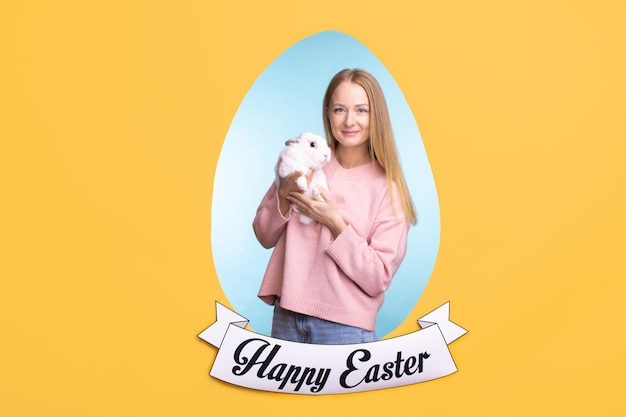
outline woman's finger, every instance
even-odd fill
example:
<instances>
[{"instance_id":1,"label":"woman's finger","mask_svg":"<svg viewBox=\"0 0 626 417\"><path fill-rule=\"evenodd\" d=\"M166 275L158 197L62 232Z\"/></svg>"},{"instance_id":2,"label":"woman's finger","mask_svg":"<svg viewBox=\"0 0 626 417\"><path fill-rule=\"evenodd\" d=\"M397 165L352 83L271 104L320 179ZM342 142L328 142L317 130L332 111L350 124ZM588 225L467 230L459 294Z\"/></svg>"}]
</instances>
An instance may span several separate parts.
<instances>
[{"instance_id":1,"label":"woman's finger","mask_svg":"<svg viewBox=\"0 0 626 417\"><path fill-rule=\"evenodd\" d=\"M325 188L319 185L317 187L318 192L319 190L320 195L324 200L324 201L328 202L332 200L332 198L328 192Z\"/></svg>"},{"instance_id":2,"label":"woman's finger","mask_svg":"<svg viewBox=\"0 0 626 417\"><path fill-rule=\"evenodd\" d=\"M286 177L289 179L295 180L296 179L303 175L304 174L300 171L295 171L291 173Z\"/></svg>"},{"instance_id":3,"label":"woman's finger","mask_svg":"<svg viewBox=\"0 0 626 417\"><path fill-rule=\"evenodd\" d=\"M312 206L312 205L316 203L315 201L298 192L295 192L290 194L290 201L295 204L298 208L303 209L310 210Z\"/></svg>"},{"instance_id":4,"label":"woman's finger","mask_svg":"<svg viewBox=\"0 0 626 417\"><path fill-rule=\"evenodd\" d=\"M287 196L288 200L299 207L303 205L302 199L305 198L302 194L303 193L296 192L292 192Z\"/></svg>"}]
</instances>

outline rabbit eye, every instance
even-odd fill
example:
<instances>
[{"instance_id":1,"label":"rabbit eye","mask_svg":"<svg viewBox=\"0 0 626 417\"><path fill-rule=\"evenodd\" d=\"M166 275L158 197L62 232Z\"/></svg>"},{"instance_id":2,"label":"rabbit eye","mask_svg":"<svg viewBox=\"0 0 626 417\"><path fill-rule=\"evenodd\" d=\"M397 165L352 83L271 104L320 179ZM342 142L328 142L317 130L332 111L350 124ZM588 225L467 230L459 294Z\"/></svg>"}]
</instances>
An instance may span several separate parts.
<instances>
[{"instance_id":1,"label":"rabbit eye","mask_svg":"<svg viewBox=\"0 0 626 417\"><path fill-rule=\"evenodd\" d=\"M310 145L310 147L315 148L317 147L317 143L315 142L311 142Z\"/></svg>"}]
</instances>

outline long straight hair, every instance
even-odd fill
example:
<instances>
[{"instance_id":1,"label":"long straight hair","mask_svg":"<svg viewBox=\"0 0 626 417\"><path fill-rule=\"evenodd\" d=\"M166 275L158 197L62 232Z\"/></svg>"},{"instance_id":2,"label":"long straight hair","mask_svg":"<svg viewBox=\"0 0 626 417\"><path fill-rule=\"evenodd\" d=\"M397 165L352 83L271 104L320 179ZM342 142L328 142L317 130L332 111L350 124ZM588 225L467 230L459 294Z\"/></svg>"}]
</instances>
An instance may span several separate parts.
<instances>
[{"instance_id":1,"label":"long straight hair","mask_svg":"<svg viewBox=\"0 0 626 417\"><path fill-rule=\"evenodd\" d=\"M417 215L401 168L386 101L382 90L376 79L366 71L359 69L344 69L335 75L328 85L323 102L323 118L324 128L328 143L332 150L336 149L338 142L333 136L328 115L331 97L337 87L344 82L350 82L361 86L365 91L369 100L370 112L370 128L369 149L372 160L377 162L384 169L389 187L391 192L394 183L407 220L413 225L417 223ZM390 195L393 203L393 196L390 191Z\"/></svg>"}]
</instances>

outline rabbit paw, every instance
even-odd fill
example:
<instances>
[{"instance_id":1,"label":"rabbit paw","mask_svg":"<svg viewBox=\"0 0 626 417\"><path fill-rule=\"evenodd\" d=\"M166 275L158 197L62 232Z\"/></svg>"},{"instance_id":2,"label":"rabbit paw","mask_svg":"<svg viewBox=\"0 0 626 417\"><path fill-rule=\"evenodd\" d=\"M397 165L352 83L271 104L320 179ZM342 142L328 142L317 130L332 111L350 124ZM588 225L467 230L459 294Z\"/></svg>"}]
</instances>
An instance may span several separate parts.
<instances>
[{"instance_id":1,"label":"rabbit paw","mask_svg":"<svg viewBox=\"0 0 626 417\"><path fill-rule=\"evenodd\" d=\"M302 175L304 176L300 176L296 181L297 186L298 185L301 190L306 190L308 186L306 176Z\"/></svg>"}]
</instances>

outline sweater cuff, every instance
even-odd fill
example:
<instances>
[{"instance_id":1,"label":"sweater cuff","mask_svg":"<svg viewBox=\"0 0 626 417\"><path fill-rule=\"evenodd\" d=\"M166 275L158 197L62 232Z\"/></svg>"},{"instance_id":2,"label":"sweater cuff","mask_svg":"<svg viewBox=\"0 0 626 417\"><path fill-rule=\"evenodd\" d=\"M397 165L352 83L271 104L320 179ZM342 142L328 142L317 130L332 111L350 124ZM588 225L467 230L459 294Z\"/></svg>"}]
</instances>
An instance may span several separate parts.
<instances>
[{"instance_id":1,"label":"sweater cuff","mask_svg":"<svg viewBox=\"0 0 626 417\"><path fill-rule=\"evenodd\" d=\"M293 209L293 207L291 204L285 217L280 210L280 201L278 195L278 190L276 190L272 198L276 201L270 203L275 207L275 210L271 210L272 216L271 220L272 224L278 223L280 224L285 223L290 220Z\"/></svg>"},{"instance_id":2,"label":"sweater cuff","mask_svg":"<svg viewBox=\"0 0 626 417\"><path fill-rule=\"evenodd\" d=\"M335 239L326 250L327 254L334 260L337 262L339 260L348 257L352 252L356 242L360 239L360 237L351 225L348 225Z\"/></svg>"}]
</instances>

